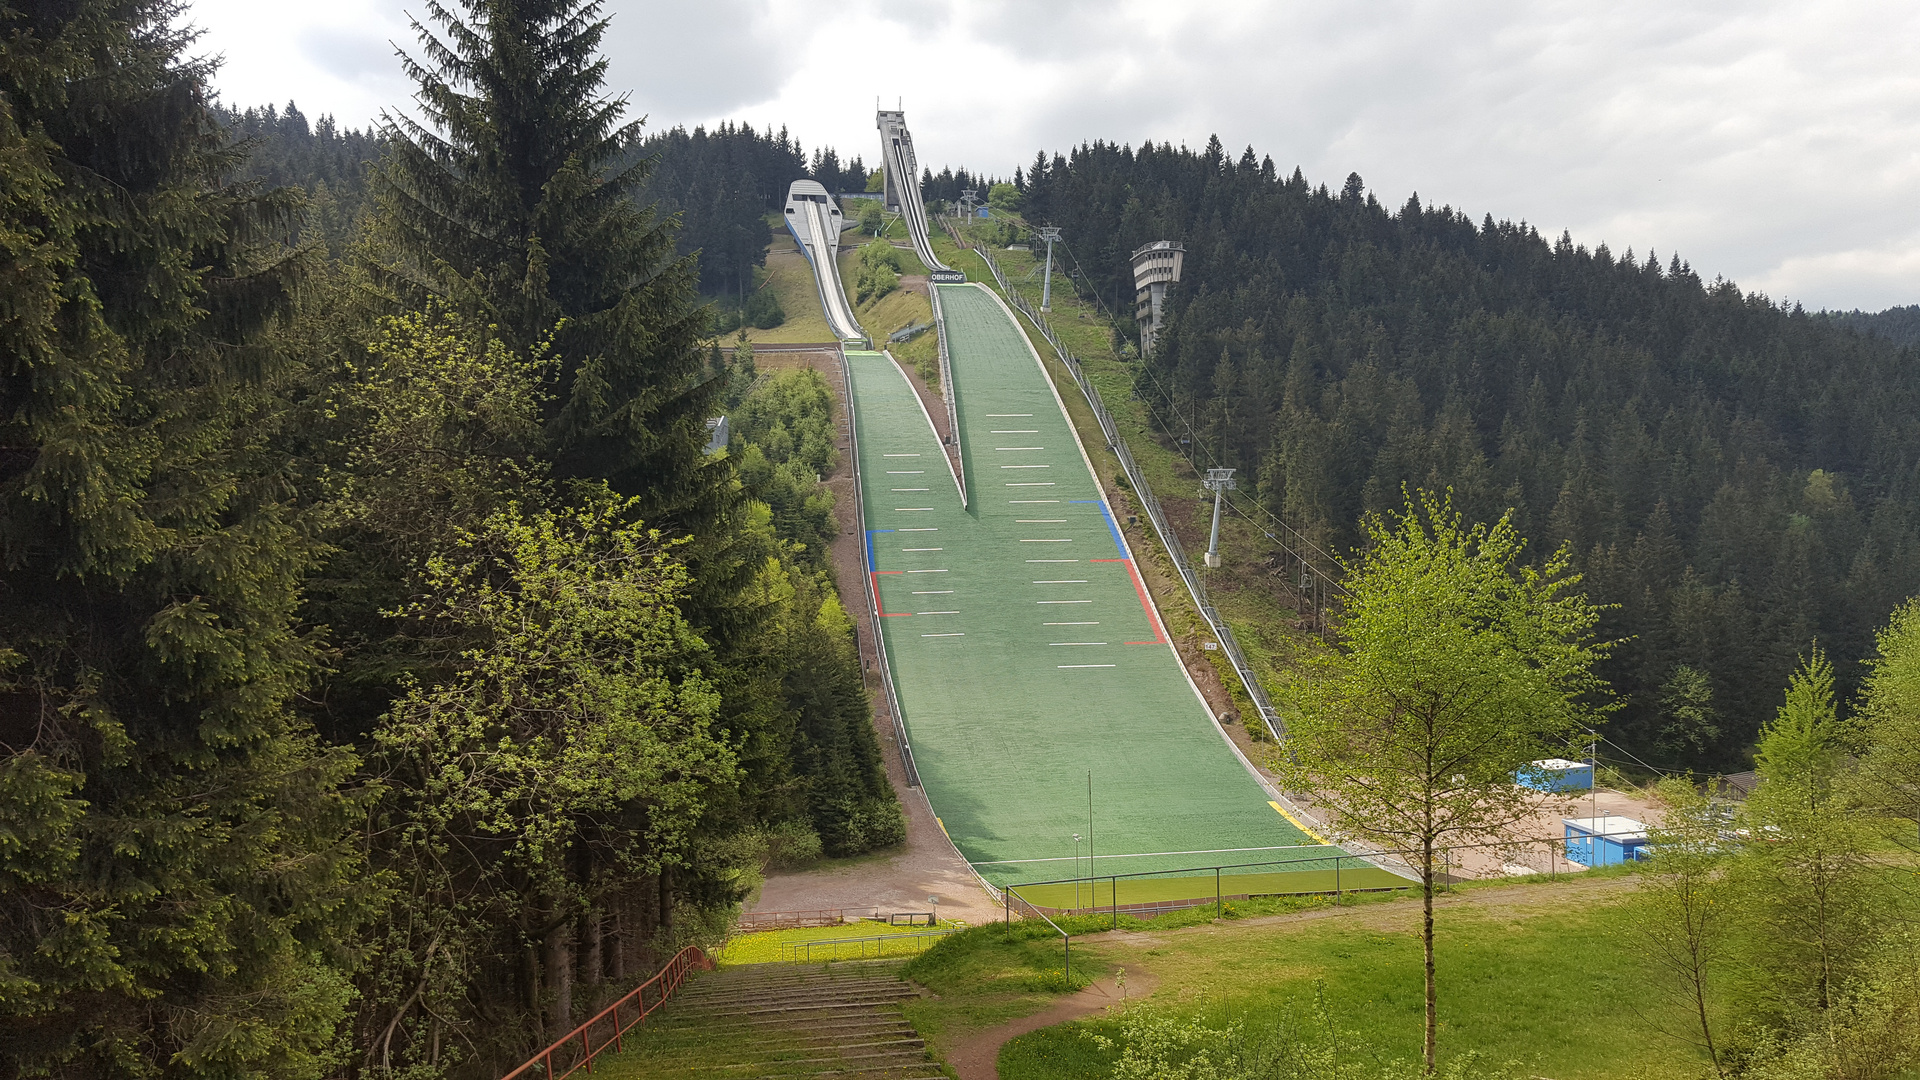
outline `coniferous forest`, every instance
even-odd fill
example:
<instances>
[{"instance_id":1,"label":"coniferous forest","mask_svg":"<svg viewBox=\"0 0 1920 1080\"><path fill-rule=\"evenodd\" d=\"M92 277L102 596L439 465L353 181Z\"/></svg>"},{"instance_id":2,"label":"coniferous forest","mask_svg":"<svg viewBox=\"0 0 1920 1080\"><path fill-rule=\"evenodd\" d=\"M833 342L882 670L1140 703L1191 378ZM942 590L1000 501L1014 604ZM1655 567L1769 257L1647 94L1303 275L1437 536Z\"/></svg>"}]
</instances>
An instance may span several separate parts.
<instances>
[{"instance_id":1,"label":"coniferous forest","mask_svg":"<svg viewBox=\"0 0 1920 1080\"><path fill-rule=\"evenodd\" d=\"M765 204L803 169L794 143L740 129L648 139L603 87L603 13L591 2L431 4L408 64L423 119L367 134L282 109L222 110L166 0L0 7L0 150L5 246L0 452L0 1058L8 1075L309 1077L364 1070L496 1076L687 942L713 940L763 869L782 860L859 853L899 842L905 823L882 768L852 632L826 569L833 500L814 479L835 463L828 393L818 378L759 378L751 360L713 347L700 282L730 288L765 251ZM744 419L731 454L708 455L706 419L730 408Z\"/></svg>"},{"instance_id":2,"label":"coniferous forest","mask_svg":"<svg viewBox=\"0 0 1920 1080\"><path fill-rule=\"evenodd\" d=\"M1920 366L1912 352L1857 319L1809 314L1698 274L1676 254L1617 252L1409 198L1395 209L1380 203L1356 174L1332 191L1247 150L1236 160L1214 139L1203 149L1090 143L1068 155L1040 156L1021 174L1026 219L1060 225L1087 273L1081 285L1127 319L1133 307L1129 252L1157 238L1185 241L1184 279L1170 293L1171 320L1135 384L1170 438L1190 438L1200 464L1236 467L1265 507L1333 552L1351 551L1361 514L1400 506L1402 486L1449 488L1470 520L1493 521L1509 508L1540 559L1567 542L1594 600L1609 605L1601 636L1624 641L1602 669L1626 706L1609 721L1608 737L1658 765L1737 770L1798 657L1817 644L1834 659L1843 692L1857 686L1875 627L1920 586Z\"/></svg>"},{"instance_id":3,"label":"coniferous forest","mask_svg":"<svg viewBox=\"0 0 1920 1080\"><path fill-rule=\"evenodd\" d=\"M598 0L429 0L404 64L419 108L367 132L285 108L220 104L174 0L0 4L0 1073L85 1078L500 1075L689 943L714 941L769 868L898 845L906 822L884 770L851 619L839 602L826 545L841 526L823 476L838 465L832 390L812 371L768 372L715 340L715 301L754 292L780 202L794 179L865 191L865 163L743 125L647 132L606 85ZM1910 313L1810 315L1666 260L1408 201L1389 210L1352 175L1338 192L1214 143L1201 151L1093 143L1015 173L1027 220L1063 226L1080 287L1131 322L1130 250L1151 239L1183 239L1188 257L1161 343L1137 365L1137 393L1203 463L1238 467L1261 503L1333 551L1353 549L1364 514L1400 506L1403 486L1452 489L1459 510L1571 551L1617 647L1600 671L1624 700L1609 736L1660 764L1741 768L1802 655L1829 657L1844 702L1891 611L1920 589L1920 383ZM996 181L947 168L922 180L931 201ZM708 418L734 421L727 453L708 453Z\"/></svg>"}]
</instances>

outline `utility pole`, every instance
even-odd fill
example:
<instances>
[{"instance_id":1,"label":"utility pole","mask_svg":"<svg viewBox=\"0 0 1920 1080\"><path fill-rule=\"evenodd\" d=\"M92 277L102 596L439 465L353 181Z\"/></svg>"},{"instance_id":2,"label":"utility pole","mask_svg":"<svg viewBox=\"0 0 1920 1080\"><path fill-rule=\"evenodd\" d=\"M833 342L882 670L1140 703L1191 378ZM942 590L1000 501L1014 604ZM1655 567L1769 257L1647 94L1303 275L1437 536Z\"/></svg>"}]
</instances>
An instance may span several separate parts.
<instances>
[{"instance_id":1,"label":"utility pole","mask_svg":"<svg viewBox=\"0 0 1920 1080\"><path fill-rule=\"evenodd\" d=\"M1218 568L1221 564L1218 549L1222 503L1225 491L1237 488L1233 475L1236 470L1232 468L1210 468L1203 483L1206 488L1214 492L1215 496L1210 543L1203 559L1207 568Z\"/></svg>"},{"instance_id":2,"label":"utility pole","mask_svg":"<svg viewBox=\"0 0 1920 1080\"><path fill-rule=\"evenodd\" d=\"M1041 309L1042 314L1050 312L1050 281L1053 258L1053 244L1061 236L1061 229L1056 227L1039 227L1037 236L1047 244L1046 266L1043 281L1043 295Z\"/></svg>"},{"instance_id":3,"label":"utility pole","mask_svg":"<svg viewBox=\"0 0 1920 1080\"><path fill-rule=\"evenodd\" d=\"M979 202L978 189L968 188L962 189L960 201L961 216L966 219L971 219Z\"/></svg>"},{"instance_id":4,"label":"utility pole","mask_svg":"<svg viewBox=\"0 0 1920 1080\"><path fill-rule=\"evenodd\" d=\"M1094 900L1093 891L1094 887L1093 878L1095 871L1093 837L1093 787L1091 781L1091 771L1087 775L1088 803L1089 808L1088 815L1087 848L1088 852L1089 906L1093 906Z\"/></svg>"},{"instance_id":5,"label":"utility pole","mask_svg":"<svg viewBox=\"0 0 1920 1080\"><path fill-rule=\"evenodd\" d=\"M1076 847L1074 875L1075 874L1076 893L1075 906L1077 909L1080 905L1081 888L1080 883L1080 847L1083 837L1076 832L1073 837Z\"/></svg>"}]
</instances>

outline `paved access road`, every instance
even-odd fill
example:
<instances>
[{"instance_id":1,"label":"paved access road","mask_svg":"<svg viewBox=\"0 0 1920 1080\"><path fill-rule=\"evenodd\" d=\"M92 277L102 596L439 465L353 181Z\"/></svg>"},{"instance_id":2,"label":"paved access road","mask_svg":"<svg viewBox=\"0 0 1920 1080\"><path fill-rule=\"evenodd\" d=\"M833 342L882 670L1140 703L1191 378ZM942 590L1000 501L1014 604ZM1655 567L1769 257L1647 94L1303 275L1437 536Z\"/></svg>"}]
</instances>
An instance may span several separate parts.
<instances>
[{"instance_id":1,"label":"paved access road","mask_svg":"<svg viewBox=\"0 0 1920 1080\"><path fill-rule=\"evenodd\" d=\"M941 287L972 509L965 509L931 426L903 374L881 353L849 353L870 567L880 601L882 629L921 781L936 813L963 855L995 884L1069 877L1075 872L1075 833L1089 833L1088 773L1093 777L1092 839L1100 873L1124 873L1312 854L1255 850L1313 843L1279 814L1214 723L1171 648L1051 385L1005 308L979 285Z\"/></svg>"}]
</instances>

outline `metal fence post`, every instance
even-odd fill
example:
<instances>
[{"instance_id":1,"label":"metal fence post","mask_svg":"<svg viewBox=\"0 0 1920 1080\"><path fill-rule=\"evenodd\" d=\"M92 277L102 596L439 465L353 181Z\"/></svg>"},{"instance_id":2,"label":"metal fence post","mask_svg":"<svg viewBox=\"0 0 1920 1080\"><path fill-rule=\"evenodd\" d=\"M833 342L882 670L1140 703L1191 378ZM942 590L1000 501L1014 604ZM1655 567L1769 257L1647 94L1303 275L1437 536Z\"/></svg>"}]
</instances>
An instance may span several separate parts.
<instances>
[{"instance_id":1,"label":"metal fence post","mask_svg":"<svg viewBox=\"0 0 1920 1080\"><path fill-rule=\"evenodd\" d=\"M1223 917L1223 902L1221 886L1221 869L1216 866L1216 918Z\"/></svg>"}]
</instances>

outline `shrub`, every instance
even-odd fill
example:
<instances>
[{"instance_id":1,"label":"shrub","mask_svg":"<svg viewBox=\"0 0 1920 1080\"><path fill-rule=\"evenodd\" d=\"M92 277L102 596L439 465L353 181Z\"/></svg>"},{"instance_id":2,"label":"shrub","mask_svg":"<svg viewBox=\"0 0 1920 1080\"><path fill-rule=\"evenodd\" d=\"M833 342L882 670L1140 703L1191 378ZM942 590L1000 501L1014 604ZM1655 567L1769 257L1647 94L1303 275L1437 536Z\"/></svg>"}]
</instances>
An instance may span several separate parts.
<instances>
[{"instance_id":1,"label":"shrub","mask_svg":"<svg viewBox=\"0 0 1920 1080\"><path fill-rule=\"evenodd\" d=\"M785 313L774 290L764 288L747 298L741 316L743 322L759 329L770 329L781 325L785 320Z\"/></svg>"},{"instance_id":2,"label":"shrub","mask_svg":"<svg viewBox=\"0 0 1920 1080\"><path fill-rule=\"evenodd\" d=\"M823 852L821 837L805 821L789 820L780 822L768 828L764 833L765 849L764 865L768 871L789 870L803 867L817 860Z\"/></svg>"},{"instance_id":3,"label":"shrub","mask_svg":"<svg viewBox=\"0 0 1920 1080\"><path fill-rule=\"evenodd\" d=\"M856 279L856 302L863 304L886 296L898 287L899 275L902 266L899 253L887 242L876 240L863 246L859 252Z\"/></svg>"}]
</instances>

